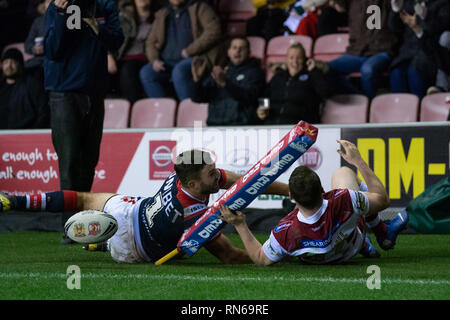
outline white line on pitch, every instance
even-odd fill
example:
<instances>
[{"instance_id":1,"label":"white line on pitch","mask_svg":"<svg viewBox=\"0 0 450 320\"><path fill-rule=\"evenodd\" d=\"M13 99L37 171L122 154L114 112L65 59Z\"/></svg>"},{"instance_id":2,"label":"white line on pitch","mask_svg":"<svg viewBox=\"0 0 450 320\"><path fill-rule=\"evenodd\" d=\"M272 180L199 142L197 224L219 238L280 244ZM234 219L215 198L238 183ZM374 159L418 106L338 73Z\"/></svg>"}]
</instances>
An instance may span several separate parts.
<instances>
[{"instance_id":1,"label":"white line on pitch","mask_svg":"<svg viewBox=\"0 0 450 320\"><path fill-rule=\"evenodd\" d=\"M104 279L131 280L135 279L164 280L182 280L205 281L210 281L214 282L221 281L262 281L266 282L270 281L297 282L314 282L337 283L366 283L367 279L361 278L343 278L321 277L301 277L297 278L283 277L220 277L193 275L177 275L171 274L165 275L143 274L108 274L82 273L80 277L87 279ZM41 279L62 278L66 279L69 275L62 273L21 273L13 272L11 273L0 273L0 278L7 279L34 278L33 279L39 278ZM382 279L381 282L388 284L401 284L424 285L450 285L450 280L406 279L397 279Z\"/></svg>"}]
</instances>

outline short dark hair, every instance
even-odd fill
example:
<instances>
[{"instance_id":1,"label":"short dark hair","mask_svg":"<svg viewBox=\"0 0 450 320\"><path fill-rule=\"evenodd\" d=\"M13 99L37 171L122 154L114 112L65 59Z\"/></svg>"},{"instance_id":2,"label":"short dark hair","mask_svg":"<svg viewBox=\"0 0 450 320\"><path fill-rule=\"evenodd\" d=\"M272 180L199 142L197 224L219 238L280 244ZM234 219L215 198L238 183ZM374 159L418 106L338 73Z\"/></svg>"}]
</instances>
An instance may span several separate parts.
<instances>
[{"instance_id":1,"label":"short dark hair","mask_svg":"<svg viewBox=\"0 0 450 320\"><path fill-rule=\"evenodd\" d=\"M233 40L241 40L245 42L248 50L250 50L250 41L244 36L235 36L231 38L230 38L227 46L228 50L231 46L232 41L233 43Z\"/></svg>"},{"instance_id":2,"label":"short dark hair","mask_svg":"<svg viewBox=\"0 0 450 320\"><path fill-rule=\"evenodd\" d=\"M322 200L322 196L323 190L319 176L311 169L306 166L298 166L292 173L289 179L289 188L291 195L297 203L304 207L308 209L312 209L320 204Z\"/></svg>"},{"instance_id":3,"label":"short dark hair","mask_svg":"<svg viewBox=\"0 0 450 320\"><path fill-rule=\"evenodd\" d=\"M197 149L193 149L181 153L177 156L174 167L176 173L182 185L186 186L190 180L196 179L200 179L200 173L204 166L210 164L214 162L211 157L210 153L206 151Z\"/></svg>"}]
</instances>

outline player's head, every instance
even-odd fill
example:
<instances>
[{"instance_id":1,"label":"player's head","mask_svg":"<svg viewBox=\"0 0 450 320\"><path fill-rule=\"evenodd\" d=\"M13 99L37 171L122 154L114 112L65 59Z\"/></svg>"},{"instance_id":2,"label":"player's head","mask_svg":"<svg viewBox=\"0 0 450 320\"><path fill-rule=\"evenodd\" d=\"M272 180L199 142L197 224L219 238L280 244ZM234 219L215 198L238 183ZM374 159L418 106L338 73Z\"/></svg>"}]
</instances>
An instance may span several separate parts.
<instances>
[{"instance_id":1,"label":"player's head","mask_svg":"<svg viewBox=\"0 0 450 320\"><path fill-rule=\"evenodd\" d=\"M219 183L220 175L216 169L215 163L209 153L203 150L193 149L182 153L177 156L174 168L179 179L182 185L183 186L204 195L218 192L220 188Z\"/></svg>"},{"instance_id":2,"label":"player's head","mask_svg":"<svg viewBox=\"0 0 450 320\"><path fill-rule=\"evenodd\" d=\"M307 209L313 209L322 204L322 196L323 190L319 176L312 170L305 166L298 166L292 173L289 179L289 187L291 198L297 202L298 204Z\"/></svg>"}]
</instances>

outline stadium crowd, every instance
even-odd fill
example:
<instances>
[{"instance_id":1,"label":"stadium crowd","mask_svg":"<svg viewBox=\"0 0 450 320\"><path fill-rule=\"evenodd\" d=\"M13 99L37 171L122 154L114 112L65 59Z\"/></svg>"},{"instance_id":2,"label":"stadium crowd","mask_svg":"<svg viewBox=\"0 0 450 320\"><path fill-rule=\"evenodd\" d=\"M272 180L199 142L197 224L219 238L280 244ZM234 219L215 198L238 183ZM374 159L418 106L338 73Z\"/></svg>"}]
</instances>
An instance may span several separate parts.
<instances>
[{"instance_id":1,"label":"stadium crowd","mask_svg":"<svg viewBox=\"0 0 450 320\"><path fill-rule=\"evenodd\" d=\"M180 102L187 99L200 103L208 103L207 125L248 125L297 123L300 119L319 124L325 99L337 94L363 94L370 100L383 93L412 93L420 99L433 93L450 91L450 2L446 0L333 0L253 0L241 1L217 0L106 0L115 3L124 39L119 49L107 52L107 98L120 98L129 100L131 107L140 99L170 97ZM52 74L44 72L43 62L46 58L44 15L52 0L0 0L0 41L1 63L0 94L1 129L50 128L49 88L44 85L44 74L50 78ZM264 38L266 44L275 37L294 35L304 35L315 41L323 36L336 33L349 34L349 43L345 52L330 61L319 61L299 42L289 44L283 61L269 62L255 58L248 36ZM241 7L247 7L247 16L231 17L233 9L244 11ZM245 26L241 31L230 28L236 21ZM377 11L367 11L373 4L381 10ZM23 47L11 48L11 44L22 43ZM260 105L263 99L270 107Z\"/></svg>"}]
</instances>

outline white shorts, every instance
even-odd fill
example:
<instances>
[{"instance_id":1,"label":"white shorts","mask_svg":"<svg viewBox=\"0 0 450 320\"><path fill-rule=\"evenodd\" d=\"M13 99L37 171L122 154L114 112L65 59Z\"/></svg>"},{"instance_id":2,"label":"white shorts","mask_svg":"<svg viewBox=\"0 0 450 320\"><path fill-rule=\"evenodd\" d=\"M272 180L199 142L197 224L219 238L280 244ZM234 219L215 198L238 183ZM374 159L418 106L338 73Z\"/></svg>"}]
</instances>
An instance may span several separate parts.
<instances>
[{"instance_id":1,"label":"white shorts","mask_svg":"<svg viewBox=\"0 0 450 320\"><path fill-rule=\"evenodd\" d=\"M108 247L112 257L116 262L129 263L141 263L145 261L139 253L134 239L132 215L133 210L136 206L139 207L140 203L138 198L120 195L115 195L106 201L103 211L104 211L114 216L118 223L118 229L114 235L108 241Z\"/></svg>"}]
</instances>

